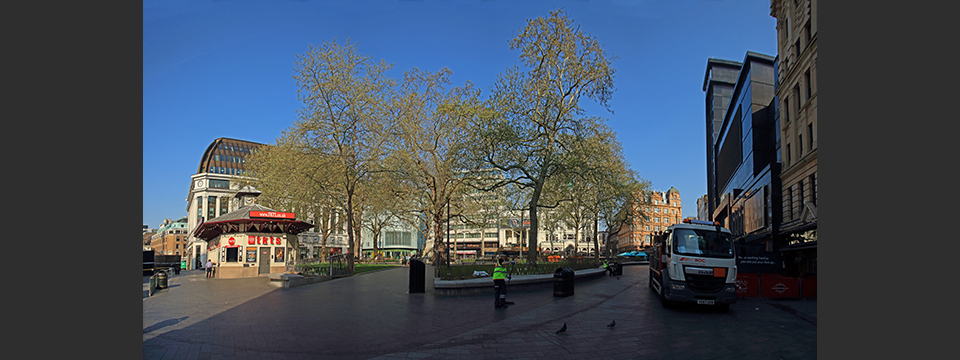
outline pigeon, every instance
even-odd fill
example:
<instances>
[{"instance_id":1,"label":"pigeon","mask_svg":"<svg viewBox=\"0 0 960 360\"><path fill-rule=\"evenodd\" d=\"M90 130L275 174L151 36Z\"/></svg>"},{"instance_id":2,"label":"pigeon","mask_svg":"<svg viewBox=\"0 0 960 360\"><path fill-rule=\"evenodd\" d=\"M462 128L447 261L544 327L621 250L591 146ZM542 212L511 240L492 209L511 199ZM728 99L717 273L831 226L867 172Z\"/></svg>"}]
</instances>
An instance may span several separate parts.
<instances>
[{"instance_id":1,"label":"pigeon","mask_svg":"<svg viewBox=\"0 0 960 360\"><path fill-rule=\"evenodd\" d=\"M564 323L562 327L555 333L558 334L563 333L565 332L567 328L566 323Z\"/></svg>"},{"instance_id":2,"label":"pigeon","mask_svg":"<svg viewBox=\"0 0 960 360\"><path fill-rule=\"evenodd\" d=\"M608 328L613 328L616 324L614 319L610 324L607 325Z\"/></svg>"}]
</instances>

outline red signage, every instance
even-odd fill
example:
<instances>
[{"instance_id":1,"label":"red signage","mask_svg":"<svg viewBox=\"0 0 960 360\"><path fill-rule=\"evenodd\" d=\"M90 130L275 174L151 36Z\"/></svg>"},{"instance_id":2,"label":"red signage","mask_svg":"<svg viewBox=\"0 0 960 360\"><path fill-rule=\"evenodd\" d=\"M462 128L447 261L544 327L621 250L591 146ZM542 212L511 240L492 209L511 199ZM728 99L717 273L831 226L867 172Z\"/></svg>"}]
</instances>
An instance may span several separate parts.
<instances>
[{"instance_id":1,"label":"red signage","mask_svg":"<svg viewBox=\"0 0 960 360\"><path fill-rule=\"evenodd\" d=\"M282 245L282 238L278 237L266 236L256 236L248 235L248 245Z\"/></svg>"},{"instance_id":2,"label":"red signage","mask_svg":"<svg viewBox=\"0 0 960 360\"><path fill-rule=\"evenodd\" d=\"M249 214L250 217L273 218L290 219L295 219L294 213L286 212L281 212L259 211L250 211Z\"/></svg>"}]
</instances>

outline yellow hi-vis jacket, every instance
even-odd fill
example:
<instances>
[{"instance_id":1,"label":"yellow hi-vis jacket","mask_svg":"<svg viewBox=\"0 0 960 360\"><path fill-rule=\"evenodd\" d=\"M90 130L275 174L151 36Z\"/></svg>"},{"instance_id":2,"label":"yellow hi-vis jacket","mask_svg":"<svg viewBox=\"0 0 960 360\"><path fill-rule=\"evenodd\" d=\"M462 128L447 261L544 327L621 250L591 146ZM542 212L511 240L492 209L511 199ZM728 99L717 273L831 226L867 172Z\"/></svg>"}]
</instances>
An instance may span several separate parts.
<instances>
[{"instance_id":1,"label":"yellow hi-vis jacket","mask_svg":"<svg viewBox=\"0 0 960 360\"><path fill-rule=\"evenodd\" d=\"M506 267L502 265L497 265L494 270L493 279L494 280L504 280L506 279L507 271Z\"/></svg>"}]
</instances>

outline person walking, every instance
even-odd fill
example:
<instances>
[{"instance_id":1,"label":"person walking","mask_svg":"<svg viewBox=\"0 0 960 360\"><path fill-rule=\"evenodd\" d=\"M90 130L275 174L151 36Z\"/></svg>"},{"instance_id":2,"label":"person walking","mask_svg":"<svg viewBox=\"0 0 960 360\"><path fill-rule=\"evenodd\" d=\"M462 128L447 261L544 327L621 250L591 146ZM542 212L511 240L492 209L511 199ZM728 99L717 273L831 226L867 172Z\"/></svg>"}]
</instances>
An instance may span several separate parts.
<instances>
[{"instance_id":1,"label":"person walking","mask_svg":"<svg viewBox=\"0 0 960 360\"><path fill-rule=\"evenodd\" d=\"M205 264L206 272L206 278L210 278L212 274L213 264L211 259L208 259L207 263Z\"/></svg>"},{"instance_id":2,"label":"person walking","mask_svg":"<svg viewBox=\"0 0 960 360\"><path fill-rule=\"evenodd\" d=\"M493 276L495 295L495 308L505 308L507 307L506 303L505 282L507 275L507 270L503 263L503 258L498 258L493 272Z\"/></svg>"}]
</instances>

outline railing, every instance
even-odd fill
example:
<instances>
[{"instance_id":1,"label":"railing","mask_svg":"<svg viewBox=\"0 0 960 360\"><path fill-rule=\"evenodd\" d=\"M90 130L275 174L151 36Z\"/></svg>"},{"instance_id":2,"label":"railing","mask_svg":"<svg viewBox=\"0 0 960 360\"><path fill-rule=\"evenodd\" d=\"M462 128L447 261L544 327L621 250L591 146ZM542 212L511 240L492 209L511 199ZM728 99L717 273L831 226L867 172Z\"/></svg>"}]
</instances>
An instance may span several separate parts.
<instances>
[{"instance_id":1,"label":"railing","mask_svg":"<svg viewBox=\"0 0 960 360\"><path fill-rule=\"evenodd\" d=\"M593 258L574 258L556 262L541 261L536 263L504 263L508 270L508 274L515 275L531 275L554 274L558 268L564 268L568 267L574 270L579 270L599 267L601 263ZM444 265L437 266L438 277L443 280L455 280L468 279L473 278L474 271L483 271L492 276L495 265L492 263L478 263L473 264L457 265L452 264L448 267Z\"/></svg>"},{"instance_id":2,"label":"railing","mask_svg":"<svg viewBox=\"0 0 960 360\"><path fill-rule=\"evenodd\" d=\"M324 262L322 258L303 259L293 266L294 272L306 275L329 276L339 276L351 274L346 263L347 259L345 255L331 255L329 258L329 262Z\"/></svg>"}]
</instances>

